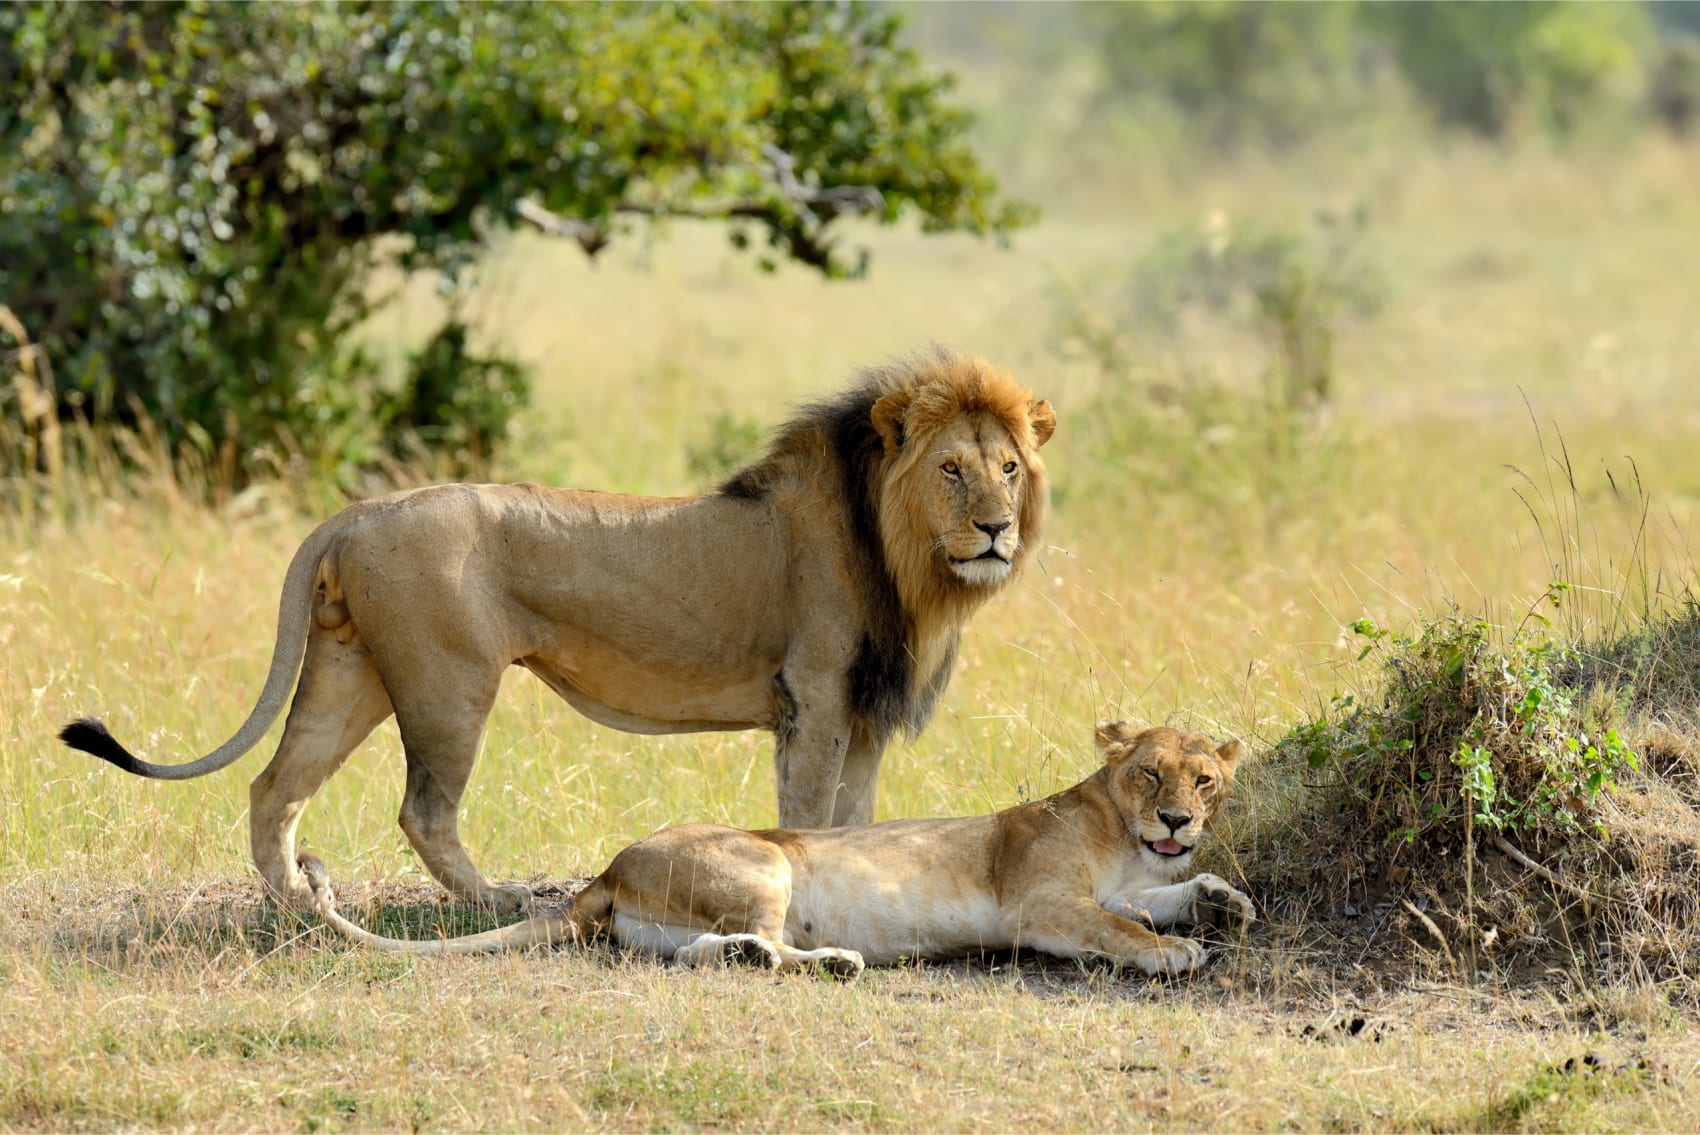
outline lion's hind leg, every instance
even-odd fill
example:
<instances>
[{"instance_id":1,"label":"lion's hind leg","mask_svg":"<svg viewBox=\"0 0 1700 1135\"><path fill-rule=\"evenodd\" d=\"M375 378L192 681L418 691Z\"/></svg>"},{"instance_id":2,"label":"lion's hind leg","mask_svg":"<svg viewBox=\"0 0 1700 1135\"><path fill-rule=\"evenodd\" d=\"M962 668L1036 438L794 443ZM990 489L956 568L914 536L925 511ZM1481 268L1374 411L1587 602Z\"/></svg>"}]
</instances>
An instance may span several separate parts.
<instances>
[{"instance_id":1,"label":"lion's hind leg","mask_svg":"<svg viewBox=\"0 0 1700 1135\"><path fill-rule=\"evenodd\" d=\"M479 658L439 655L416 661L406 690L393 693L406 761L405 789L398 819L404 834L432 876L458 899L502 915L519 913L530 907L531 889L519 884L493 885L474 864L458 833L460 802L472 772L479 739L499 688L502 667L492 667Z\"/></svg>"},{"instance_id":2,"label":"lion's hind leg","mask_svg":"<svg viewBox=\"0 0 1700 1135\"><path fill-rule=\"evenodd\" d=\"M860 970L861 959L842 951L799 951L785 941L785 926L792 893L792 863L776 843L760 835L725 827L699 824L665 829L619 852L602 877L614 896L614 936L622 945L655 953L687 966L754 964L786 972L816 962L836 973Z\"/></svg>"},{"instance_id":3,"label":"lion's hind leg","mask_svg":"<svg viewBox=\"0 0 1700 1135\"><path fill-rule=\"evenodd\" d=\"M253 859L270 892L279 901L305 913L314 907L312 891L296 864L295 841L299 821L311 797L342 765L356 746L392 712L390 700L364 645L346 624L330 628L314 627L306 649L301 675L278 749L269 764L252 783L250 790L250 836Z\"/></svg>"},{"instance_id":4,"label":"lion's hind leg","mask_svg":"<svg viewBox=\"0 0 1700 1135\"><path fill-rule=\"evenodd\" d=\"M786 973L815 969L829 976L848 980L859 976L865 967L862 956L855 951L832 948L800 950L777 940L750 933L730 934L703 933L674 951L673 960L679 964L691 966L742 964L773 969Z\"/></svg>"},{"instance_id":5,"label":"lion's hind leg","mask_svg":"<svg viewBox=\"0 0 1700 1135\"><path fill-rule=\"evenodd\" d=\"M729 934L703 933L673 951L673 959L677 964L692 967L739 964L775 969L783 968L780 944L762 936L750 933Z\"/></svg>"}]
</instances>

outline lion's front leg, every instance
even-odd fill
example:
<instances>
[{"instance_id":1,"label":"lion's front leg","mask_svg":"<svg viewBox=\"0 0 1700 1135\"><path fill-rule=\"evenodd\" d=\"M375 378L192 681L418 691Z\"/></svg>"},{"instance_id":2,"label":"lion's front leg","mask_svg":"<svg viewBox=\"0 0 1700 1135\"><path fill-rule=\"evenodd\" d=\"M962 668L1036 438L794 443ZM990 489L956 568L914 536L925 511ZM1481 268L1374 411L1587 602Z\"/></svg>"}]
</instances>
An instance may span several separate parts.
<instances>
[{"instance_id":1,"label":"lion's front leg","mask_svg":"<svg viewBox=\"0 0 1700 1135\"><path fill-rule=\"evenodd\" d=\"M1148 974L1181 974L1196 970L1206 959L1206 948L1195 939L1158 934L1141 923L1108 910L1090 897L1031 897L1023 903L1021 924L1014 938L1019 944L1063 957L1104 957L1118 965L1136 967Z\"/></svg>"},{"instance_id":2,"label":"lion's front leg","mask_svg":"<svg viewBox=\"0 0 1700 1135\"><path fill-rule=\"evenodd\" d=\"M847 712L800 716L792 729L779 732L775 753L778 794L778 823L781 827L801 829L870 824L875 812L878 771L884 747L865 736L863 730L853 725Z\"/></svg>"},{"instance_id":3,"label":"lion's front leg","mask_svg":"<svg viewBox=\"0 0 1700 1135\"><path fill-rule=\"evenodd\" d=\"M1221 929L1234 930L1255 921L1255 907L1250 898L1214 874L1203 873L1184 882L1108 899L1102 904L1112 913L1159 928L1180 925L1208 925Z\"/></svg>"}]
</instances>

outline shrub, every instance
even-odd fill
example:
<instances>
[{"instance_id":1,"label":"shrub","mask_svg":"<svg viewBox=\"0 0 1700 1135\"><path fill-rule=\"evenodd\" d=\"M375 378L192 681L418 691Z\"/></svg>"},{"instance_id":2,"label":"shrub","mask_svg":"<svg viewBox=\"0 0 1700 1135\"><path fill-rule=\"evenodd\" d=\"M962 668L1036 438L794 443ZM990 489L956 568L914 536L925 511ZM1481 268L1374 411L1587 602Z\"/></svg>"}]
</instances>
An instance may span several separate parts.
<instances>
[{"instance_id":1,"label":"shrub","mask_svg":"<svg viewBox=\"0 0 1700 1135\"><path fill-rule=\"evenodd\" d=\"M1472 825L1558 836L1605 832L1594 806L1622 775L1637 768L1637 758L1619 734L1615 699L1589 697L1588 689L1575 685L1577 651L1544 636L1544 616L1506 634L1485 621L1453 615L1423 621L1415 635L1392 632L1365 619L1352 624L1352 631L1366 641L1358 658L1380 656L1380 694L1367 704L1351 694L1338 695L1321 715L1292 729L1277 750L1301 755L1310 768L1333 770L1343 791L1384 836L1413 841L1436 829ZM1564 588L1556 584L1548 596L1555 604Z\"/></svg>"},{"instance_id":2,"label":"shrub","mask_svg":"<svg viewBox=\"0 0 1700 1135\"><path fill-rule=\"evenodd\" d=\"M761 237L763 261L791 257L833 276L856 273L865 258L837 244L836 219L859 211L885 223L915 213L926 231L1008 232L1030 213L1001 199L965 141L969 118L949 103L950 85L898 42L899 17L858 4L463 4L438 0L329 4L76 4L51 1L0 6L0 213L0 297L52 362L60 416L124 426L149 420L172 450L234 451L239 474L265 468L278 446L318 463L359 467L409 444L458 446L467 461L486 456L526 389L516 362L479 353L463 328L452 323L397 377L349 343L348 332L371 312L370 271L379 264L440 273L451 300L463 289L488 231L514 224L521 203L594 255L631 219L676 215L733 220L738 241Z\"/></svg>"}]
</instances>

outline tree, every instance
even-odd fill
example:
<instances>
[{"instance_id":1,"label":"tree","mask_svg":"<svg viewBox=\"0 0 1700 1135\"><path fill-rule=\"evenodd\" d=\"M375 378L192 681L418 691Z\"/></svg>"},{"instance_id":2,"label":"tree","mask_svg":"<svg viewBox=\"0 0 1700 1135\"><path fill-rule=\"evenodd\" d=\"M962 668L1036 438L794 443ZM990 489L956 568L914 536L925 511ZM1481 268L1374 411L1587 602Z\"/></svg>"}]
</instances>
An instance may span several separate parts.
<instances>
[{"instance_id":1,"label":"tree","mask_svg":"<svg viewBox=\"0 0 1700 1135\"><path fill-rule=\"evenodd\" d=\"M235 465L251 472L268 442L353 470L414 433L475 456L494 444L525 392L524 372L506 361L474 358L455 320L415 360L399 391L381 383L375 361L347 343L346 333L370 312L368 273L381 262L462 282L490 231L529 218L575 237L592 256L642 217L725 218L740 246L759 239L763 264L790 257L835 277L861 271L863 255L841 248L835 221L858 211L887 224L915 212L925 230L1004 234L1029 218L1027 207L1004 201L966 144L967 116L948 102L951 84L898 42L898 17L854 3L477 4L446 2L218 5L199 2L75 4L54 1L0 7L0 87L16 95L0 108L0 294L54 363L61 413L109 423L150 417L171 445L235 452ZM460 397L456 376L469 376L477 390Z\"/></svg>"}]
</instances>

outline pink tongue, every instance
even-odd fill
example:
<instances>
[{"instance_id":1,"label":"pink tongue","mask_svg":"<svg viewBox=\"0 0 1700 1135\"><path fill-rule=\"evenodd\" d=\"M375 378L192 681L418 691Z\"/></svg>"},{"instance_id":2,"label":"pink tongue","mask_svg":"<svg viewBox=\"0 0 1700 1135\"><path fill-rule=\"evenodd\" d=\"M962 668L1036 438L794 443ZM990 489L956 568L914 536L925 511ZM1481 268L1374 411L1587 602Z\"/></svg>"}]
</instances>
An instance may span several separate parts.
<instances>
[{"instance_id":1,"label":"pink tongue","mask_svg":"<svg viewBox=\"0 0 1700 1135\"><path fill-rule=\"evenodd\" d=\"M1177 839L1170 838L1164 840L1152 842L1151 847L1158 853L1166 855L1179 855L1184 849Z\"/></svg>"}]
</instances>

